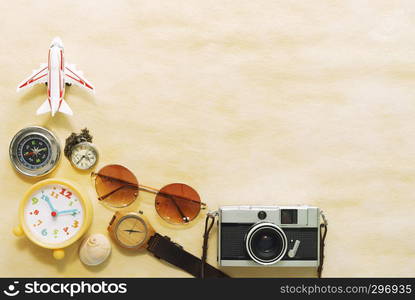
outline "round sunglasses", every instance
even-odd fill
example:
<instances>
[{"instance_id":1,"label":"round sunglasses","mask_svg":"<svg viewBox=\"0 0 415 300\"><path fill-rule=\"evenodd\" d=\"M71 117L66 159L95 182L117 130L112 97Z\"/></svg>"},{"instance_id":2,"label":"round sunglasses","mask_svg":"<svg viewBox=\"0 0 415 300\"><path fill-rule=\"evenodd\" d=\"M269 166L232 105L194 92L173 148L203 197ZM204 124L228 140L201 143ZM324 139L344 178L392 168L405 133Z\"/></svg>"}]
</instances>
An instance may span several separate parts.
<instances>
[{"instance_id":1,"label":"round sunglasses","mask_svg":"<svg viewBox=\"0 0 415 300\"><path fill-rule=\"evenodd\" d=\"M173 183L165 186L159 190L151 187L139 184L137 179L133 173L125 167L120 165L113 164L102 167L98 172L92 172L91 175L95 181L95 187L99 200L112 207L117 208L123 208L133 203L138 197L139 191L143 191L155 194L155 208L159 216L166 221L173 224L181 224L188 223L196 218L199 214L201 209L206 209L206 204L202 202L197 192L191 187L182 183Z\"/></svg>"}]
</instances>

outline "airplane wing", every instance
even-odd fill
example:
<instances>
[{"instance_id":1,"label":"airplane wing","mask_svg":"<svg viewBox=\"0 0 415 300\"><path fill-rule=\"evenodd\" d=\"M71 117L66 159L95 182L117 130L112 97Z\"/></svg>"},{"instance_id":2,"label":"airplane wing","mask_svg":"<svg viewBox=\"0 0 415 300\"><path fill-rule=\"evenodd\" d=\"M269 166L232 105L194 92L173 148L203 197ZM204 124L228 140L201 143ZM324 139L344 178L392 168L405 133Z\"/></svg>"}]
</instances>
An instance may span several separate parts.
<instances>
[{"instance_id":1,"label":"airplane wing","mask_svg":"<svg viewBox=\"0 0 415 300\"><path fill-rule=\"evenodd\" d=\"M83 77L83 72L76 69L75 65L69 64L65 64L65 82L67 83L74 84L78 86L82 87L94 93L95 93L95 89L92 84Z\"/></svg>"},{"instance_id":2,"label":"airplane wing","mask_svg":"<svg viewBox=\"0 0 415 300\"><path fill-rule=\"evenodd\" d=\"M34 85L42 83L46 83L48 80L48 69L47 64L41 64L40 68L36 70L33 70L32 75L31 75L20 83L17 88L18 93L21 89L25 89Z\"/></svg>"}]
</instances>

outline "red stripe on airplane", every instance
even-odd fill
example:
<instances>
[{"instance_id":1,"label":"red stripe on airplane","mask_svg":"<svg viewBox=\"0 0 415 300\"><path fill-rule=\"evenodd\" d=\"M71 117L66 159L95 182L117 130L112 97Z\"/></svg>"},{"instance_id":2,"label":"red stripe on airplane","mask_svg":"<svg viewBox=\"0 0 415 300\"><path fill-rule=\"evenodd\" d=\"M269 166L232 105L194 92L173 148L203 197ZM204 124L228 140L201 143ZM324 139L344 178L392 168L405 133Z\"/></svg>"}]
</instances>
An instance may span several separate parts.
<instances>
[{"instance_id":1,"label":"red stripe on airplane","mask_svg":"<svg viewBox=\"0 0 415 300\"><path fill-rule=\"evenodd\" d=\"M45 77L47 74L45 74L35 79L30 80L28 83L31 83L40 79L41 78Z\"/></svg>"},{"instance_id":2,"label":"red stripe on airplane","mask_svg":"<svg viewBox=\"0 0 415 300\"><path fill-rule=\"evenodd\" d=\"M76 81L82 84L85 84L85 82L79 79L75 78L68 74L65 75Z\"/></svg>"},{"instance_id":3,"label":"red stripe on airplane","mask_svg":"<svg viewBox=\"0 0 415 300\"><path fill-rule=\"evenodd\" d=\"M68 74L65 75L67 76L87 87L91 89L93 89L93 87L91 86L83 80L78 75L72 71L67 67L65 68L68 70L79 79L77 79Z\"/></svg>"},{"instance_id":4,"label":"red stripe on airplane","mask_svg":"<svg viewBox=\"0 0 415 300\"><path fill-rule=\"evenodd\" d=\"M45 76L47 75L45 74L42 76L36 79L31 79L36 76L46 69L48 67L46 67L44 68L37 73L33 75L30 79L23 84L18 87L21 88Z\"/></svg>"},{"instance_id":5,"label":"red stripe on airplane","mask_svg":"<svg viewBox=\"0 0 415 300\"><path fill-rule=\"evenodd\" d=\"M63 72L63 55L62 50L60 50L61 58L61 69Z\"/></svg>"}]
</instances>

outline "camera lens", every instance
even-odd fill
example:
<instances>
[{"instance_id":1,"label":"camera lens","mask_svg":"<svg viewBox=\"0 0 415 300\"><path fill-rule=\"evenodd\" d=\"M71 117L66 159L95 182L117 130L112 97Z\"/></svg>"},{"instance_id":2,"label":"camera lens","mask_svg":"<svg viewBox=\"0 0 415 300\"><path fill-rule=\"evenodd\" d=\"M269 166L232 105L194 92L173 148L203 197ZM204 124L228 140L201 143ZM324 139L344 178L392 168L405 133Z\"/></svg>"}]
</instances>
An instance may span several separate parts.
<instances>
[{"instance_id":1,"label":"camera lens","mask_svg":"<svg viewBox=\"0 0 415 300\"><path fill-rule=\"evenodd\" d=\"M258 231L253 235L252 240L252 249L256 256L262 259L267 260L271 259L278 255L281 252L283 244L281 238L274 230L268 229L264 229L259 231Z\"/></svg>"},{"instance_id":2,"label":"camera lens","mask_svg":"<svg viewBox=\"0 0 415 300\"><path fill-rule=\"evenodd\" d=\"M274 224L270 223L260 223L253 226L250 230L247 235L246 242L246 247L249 255L252 259L258 263L266 265L267 264L272 264L278 261L283 257L286 252L287 248L287 239L283 231L279 227Z\"/></svg>"}]
</instances>

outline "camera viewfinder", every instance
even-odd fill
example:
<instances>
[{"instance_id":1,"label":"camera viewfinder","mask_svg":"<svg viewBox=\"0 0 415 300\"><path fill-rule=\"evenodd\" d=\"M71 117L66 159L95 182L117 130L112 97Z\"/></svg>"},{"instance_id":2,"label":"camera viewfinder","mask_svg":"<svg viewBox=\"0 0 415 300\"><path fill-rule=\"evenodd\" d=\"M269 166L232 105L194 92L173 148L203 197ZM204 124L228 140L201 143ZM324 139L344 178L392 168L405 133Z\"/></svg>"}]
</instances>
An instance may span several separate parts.
<instances>
[{"instance_id":1,"label":"camera viewfinder","mask_svg":"<svg viewBox=\"0 0 415 300\"><path fill-rule=\"evenodd\" d=\"M281 224L297 224L298 222L298 217L297 210L295 209L281 209Z\"/></svg>"}]
</instances>

